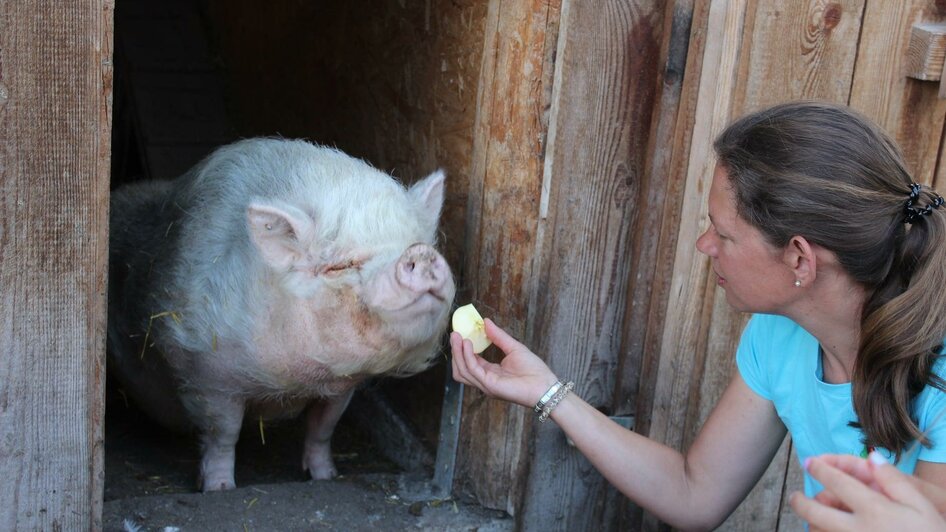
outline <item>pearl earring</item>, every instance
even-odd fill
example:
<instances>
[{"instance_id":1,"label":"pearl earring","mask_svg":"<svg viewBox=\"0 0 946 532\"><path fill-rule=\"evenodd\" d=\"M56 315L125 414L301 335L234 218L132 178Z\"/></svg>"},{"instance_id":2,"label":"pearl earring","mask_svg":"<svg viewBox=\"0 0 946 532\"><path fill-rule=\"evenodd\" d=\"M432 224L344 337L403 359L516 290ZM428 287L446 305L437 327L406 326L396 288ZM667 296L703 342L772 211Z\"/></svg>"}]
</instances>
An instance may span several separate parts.
<instances>
[{"instance_id":1,"label":"pearl earring","mask_svg":"<svg viewBox=\"0 0 946 532\"><path fill-rule=\"evenodd\" d=\"M796 287L800 287L802 283L801 282L800 280L796 279L794 282L794 286Z\"/></svg>"}]
</instances>

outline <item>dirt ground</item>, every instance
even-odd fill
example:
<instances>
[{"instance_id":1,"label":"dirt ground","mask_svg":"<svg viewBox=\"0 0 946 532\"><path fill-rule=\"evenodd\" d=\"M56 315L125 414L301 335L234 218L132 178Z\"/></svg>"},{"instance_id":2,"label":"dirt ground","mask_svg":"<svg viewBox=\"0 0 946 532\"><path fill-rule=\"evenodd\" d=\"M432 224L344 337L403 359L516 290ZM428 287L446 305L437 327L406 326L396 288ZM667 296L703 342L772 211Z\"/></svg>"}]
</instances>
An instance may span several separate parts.
<instances>
[{"instance_id":1,"label":"dirt ground","mask_svg":"<svg viewBox=\"0 0 946 532\"><path fill-rule=\"evenodd\" d=\"M150 422L131 405L126 405L120 395L109 389L106 420L106 469L103 525L106 531L130 530L151 531L298 531L307 530L384 531L407 530L500 532L514 530L513 520L503 512L485 509L467 501L433 496L427 472L403 473L377 450L365 435L343 417L333 440L333 451L340 476L330 481L310 481L300 468L303 432L299 422L270 426L245 426L237 450L236 477L238 489L204 494L196 491L198 452L194 438L165 431Z\"/></svg>"}]
</instances>

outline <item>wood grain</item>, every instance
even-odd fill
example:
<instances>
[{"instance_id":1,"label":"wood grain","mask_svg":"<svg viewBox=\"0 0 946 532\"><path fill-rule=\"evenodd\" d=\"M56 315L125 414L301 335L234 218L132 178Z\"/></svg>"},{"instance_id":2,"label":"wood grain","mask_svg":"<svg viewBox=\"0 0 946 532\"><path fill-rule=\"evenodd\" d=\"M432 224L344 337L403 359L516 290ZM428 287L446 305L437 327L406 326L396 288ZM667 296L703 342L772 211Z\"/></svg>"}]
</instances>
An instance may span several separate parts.
<instances>
[{"instance_id":1,"label":"wood grain","mask_svg":"<svg viewBox=\"0 0 946 532\"><path fill-rule=\"evenodd\" d=\"M534 271L532 263L537 244L537 231L542 184L542 157L545 149L551 76L554 45L558 37L559 2L531 3L495 0L489 3L479 82L466 224L465 269L470 298L487 315L503 325L510 333L528 343L527 327ZM516 514L521 509L532 421L522 408L486 399L474 389L464 395L460 450L457 460L458 475L465 480L461 488L475 494L480 503Z\"/></svg>"},{"instance_id":2,"label":"wood grain","mask_svg":"<svg viewBox=\"0 0 946 532\"><path fill-rule=\"evenodd\" d=\"M545 354L554 372L577 383L579 394L592 405L606 412L630 411L623 398L614 404L618 368L622 357L621 330L628 307L632 264L640 259L632 253L632 242L645 237L656 199L644 192L653 188L644 169L661 64L659 60L665 10L650 1L599 1L564 3L559 33L548 140L543 171L548 209L538 224L538 247L533 260L527 337L536 351ZM620 497L575 449L567 445L559 428L541 427L535 434L533 459L529 472L522 522L541 529L587 530L614 522ZM567 505L549 509L548 497L570 501Z\"/></svg>"},{"instance_id":3,"label":"wood grain","mask_svg":"<svg viewBox=\"0 0 946 532\"><path fill-rule=\"evenodd\" d=\"M917 182L931 184L934 175L946 113L946 101L938 98L938 84L905 77L905 64L912 25L919 23L946 22L946 5L934 0L910 0L899 2L870 2L866 5L861 32L862 38L858 50L849 104L875 120L895 139L902 149L908 168L912 171Z\"/></svg>"},{"instance_id":4,"label":"wood grain","mask_svg":"<svg viewBox=\"0 0 946 532\"><path fill-rule=\"evenodd\" d=\"M931 80L938 81L942 78L943 67L946 60L946 24L921 23L912 25L905 64L905 76L921 80Z\"/></svg>"},{"instance_id":5,"label":"wood grain","mask_svg":"<svg viewBox=\"0 0 946 532\"><path fill-rule=\"evenodd\" d=\"M0 530L85 530L101 528L103 483L104 347L105 333L112 31L112 2L89 1L80 3L0 2L0 249L0 473L4 480L0 489Z\"/></svg>"}]
</instances>

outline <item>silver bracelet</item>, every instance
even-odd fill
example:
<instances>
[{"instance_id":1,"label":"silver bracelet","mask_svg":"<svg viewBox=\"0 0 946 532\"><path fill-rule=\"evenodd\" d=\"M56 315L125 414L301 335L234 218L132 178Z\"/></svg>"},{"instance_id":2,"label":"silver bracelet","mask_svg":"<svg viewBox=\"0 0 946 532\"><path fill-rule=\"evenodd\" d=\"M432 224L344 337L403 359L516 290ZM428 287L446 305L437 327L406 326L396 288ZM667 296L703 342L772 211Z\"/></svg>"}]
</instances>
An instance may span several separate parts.
<instances>
[{"instance_id":1,"label":"silver bracelet","mask_svg":"<svg viewBox=\"0 0 946 532\"><path fill-rule=\"evenodd\" d=\"M562 386L548 402L543 408L542 413L539 417L539 422L544 423L549 417L552 411L561 401L574 387L574 382L570 381Z\"/></svg>"},{"instance_id":2,"label":"silver bracelet","mask_svg":"<svg viewBox=\"0 0 946 532\"><path fill-rule=\"evenodd\" d=\"M549 401L559 390L563 384L561 381L556 381L546 392L539 400L534 407L534 411L538 413L542 412L545 406Z\"/></svg>"}]
</instances>

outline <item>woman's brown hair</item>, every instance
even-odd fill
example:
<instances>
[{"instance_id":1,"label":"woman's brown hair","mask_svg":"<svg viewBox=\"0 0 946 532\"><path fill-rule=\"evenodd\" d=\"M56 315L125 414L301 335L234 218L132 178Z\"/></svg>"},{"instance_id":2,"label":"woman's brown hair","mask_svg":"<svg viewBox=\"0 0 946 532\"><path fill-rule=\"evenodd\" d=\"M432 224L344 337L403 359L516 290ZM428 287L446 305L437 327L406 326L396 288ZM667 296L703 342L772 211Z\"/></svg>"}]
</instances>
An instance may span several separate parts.
<instances>
[{"instance_id":1,"label":"woman's brown hair","mask_svg":"<svg viewBox=\"0 0 946 532\"><path fill-rule=\"evenodd\" d=\"M938 196L927 187L916 190L898 147L877 125L846 107L822 102L793 102L766 109L739 119L721 133L713 144L721 165L728 171L740 216L761 231L772 245L782 248L796 234L833 252L849 275L865 287L868 295L862 309L860 344L852 378L853 405L867 445L885 448L899 456L912 441L931 444L919 428L911 410L914 397L928 384L944 390L945 382L931 371L946 335L946 208L926 209ZM911 207L925 212L906 223L911 192L916 196Z\"/></svg>"}]
</instances>

